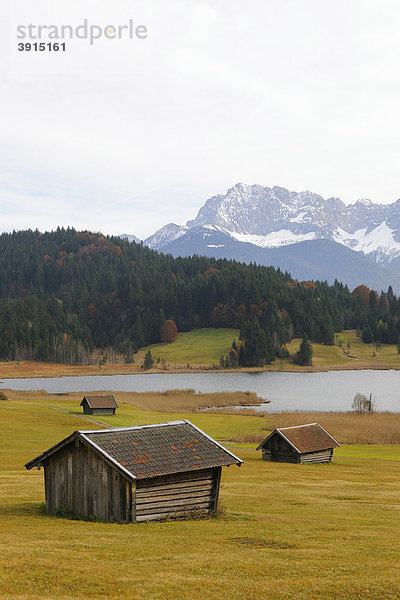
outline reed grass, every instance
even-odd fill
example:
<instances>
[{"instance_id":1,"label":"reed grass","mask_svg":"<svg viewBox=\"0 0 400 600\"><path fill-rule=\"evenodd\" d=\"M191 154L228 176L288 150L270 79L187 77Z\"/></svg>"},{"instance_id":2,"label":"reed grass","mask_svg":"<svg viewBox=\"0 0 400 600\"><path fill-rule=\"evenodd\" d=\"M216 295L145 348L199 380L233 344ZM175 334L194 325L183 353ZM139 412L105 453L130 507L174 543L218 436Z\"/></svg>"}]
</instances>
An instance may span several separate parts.
<instances>
[{"instance_id":1,"label":"reed grass","mask_svg":"<svg viewBox=\"0 0 400 600\"><path fill-rule=\"evenodd\" d=\"M115 394L118 402L133 405L143 409L161 412L189 412L207 409L213 407L253 406L265 402L262 398L258 397L256 393L246 391L207 393L196 392L193 388L183 390L170 390L162 392L148 392L144 393L120 392ZM237 415L237 410L232 413Z\"/></svg>"},{"instance_id":2,"label":"reed grass","mask_svg":"<svg viewBox=\"0 0 400 600\"><path fill-rule=\"evenodd\" d=\"M283 412L275 414L268 414L266 426L269 432L276 428L293 426L317 422L333 437L341 444L368 445L385 445L400 444L400 414L396 413L384 412L360 415L352 412ZM258 433L252 432L240 435L231 441L245 443L260 443L266 436L264 430Z\"/></svg>"}]
</instances>

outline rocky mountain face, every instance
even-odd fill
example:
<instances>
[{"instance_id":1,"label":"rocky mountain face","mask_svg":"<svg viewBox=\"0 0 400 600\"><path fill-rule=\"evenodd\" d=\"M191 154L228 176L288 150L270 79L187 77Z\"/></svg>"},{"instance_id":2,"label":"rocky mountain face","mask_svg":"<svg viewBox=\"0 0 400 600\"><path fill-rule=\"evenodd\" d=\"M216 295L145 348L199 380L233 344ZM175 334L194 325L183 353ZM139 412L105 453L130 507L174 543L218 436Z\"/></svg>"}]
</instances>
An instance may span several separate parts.
<instances>
[{"instance_id":1,"label":"rocky mountain face","mask_svg":"<svg viewBox=\"0 0 400 600\"><path fill-rule=\"evenodd\" d=\"M307 263L307 272L311 278L324 278L324 256L312 257L310 248L327 253L326 279L332 279L335 269L337 278L351 285L349 280L378 285L386 283L397 286L396 278L400 275L400 200L390 205L375 204L369 200L361 200L351 205L346 205L338 198L325 198L312 192L293 192L281 187L267 187L239 183L228 190L226 194L211 197L199 211L197 217L183 226L170 223L145 240L145 244L156 250L184 255L198 253L235 258L246 262L252 261L279 266L290 258L291 273L295 277L301 277L301 255ZM335 252L342 257L346 256L346 273L342 273L342 265L331 262ZM331 244L315 244L324 240ZM315 276L313 277L313 264L315 264Z\"/></svg>"},{"instance_id":2,"label":"rocky mountain face","mask_svg":"<svg viewBox=\"0 0 400 600\"><path fill-rule=\"evenodd\" d=\"M130 242L140 243L140 240L135 235L131 234L120 234L119 237L126 240Z\"/></svg>"}]
</instances>

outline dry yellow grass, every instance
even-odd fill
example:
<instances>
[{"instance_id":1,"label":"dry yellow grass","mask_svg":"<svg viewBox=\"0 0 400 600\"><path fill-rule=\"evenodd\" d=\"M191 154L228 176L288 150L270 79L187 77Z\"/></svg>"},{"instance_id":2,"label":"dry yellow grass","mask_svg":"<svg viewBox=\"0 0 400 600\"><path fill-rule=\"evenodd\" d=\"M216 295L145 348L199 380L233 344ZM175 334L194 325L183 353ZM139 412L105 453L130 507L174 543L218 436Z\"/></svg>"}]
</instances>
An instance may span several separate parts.
<instances>
[{"instance_id":1,"label":"dry yellow grass","mask_svg":"<svg viewBox=\"0 0 400 600\"><path fill-rule=\"evenodd\" d=\"M368 444L377 445L400 444L400 414L386 412L361 415L348 412L343 413L337 412L299 412L289 413L270 414L267 415L266 427L271 431L276 428L299 425L309 423L317 422L324 428L341 444L362 445ZM234 439L234 441L249 443L260 443L266 436L264 431L258 433L254 432Z\"/></svg>"},{"instance_id":2,"label":"dry yellow grass","mask_svg":"<svg viewBox=\"0 0 400 600\"><path fill-rule=\"evenodd\" d=\"M186 390L170 390L158 393L154 392L139 393L123 392L119 392L115 395L119 403L124 403L133 405L141 408L145 410L152 410L162 412L171 412L194 411L214 407L241 406L261 404L264 401L254 393L250 392L239 392L197 393L192 389Z\"/></svg>"},{"instance_id":3,"label":"dry yellow grass","mask_svg":"<svg viewBox=\"0 0 400 600\"><path fill-rule=\"evenodd\" d=\"M223 471L221 495L225 516L215 519L125 525L66 520L41 514L40 506L44 498L43 471L25 471L23 464L79 427L88 428L88 419L73 412L68 414L53 407L75 410L80 395L52 396L37 391L31 394L9 392L10 401L0 402L0 556L0 598L6 600L248 600L397 600L400 596L399 562L400 558L397 531L399 496L399 452L383 462L375 460L377 447L359 448L363 459L341 458L336 452L330 465L300 465L267 463L252 449L233 449L245 461L240 469L232 467ZM267 419L191 413L190 419L213 437L228 439L252 429L259 432ZM174 416L140 410L129 404L122 404L119 413L106 419L116 425L156 422ZM349 456L356 456L356 449L352 448ZM287 415L271 415L271 420Z\"/></svg>"}]
</instances>

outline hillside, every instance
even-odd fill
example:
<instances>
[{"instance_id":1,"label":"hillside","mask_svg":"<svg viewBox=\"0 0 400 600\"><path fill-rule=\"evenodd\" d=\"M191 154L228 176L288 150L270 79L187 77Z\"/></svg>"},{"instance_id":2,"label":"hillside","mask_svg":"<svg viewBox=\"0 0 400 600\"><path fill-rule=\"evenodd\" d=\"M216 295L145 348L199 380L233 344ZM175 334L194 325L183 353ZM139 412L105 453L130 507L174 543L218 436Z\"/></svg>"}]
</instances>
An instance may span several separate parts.
<instances>
[{"instance_id":1,"label":"hillside","mask_svg":"<svg viewBox=\"0 0 400 600\"><path fill-rule=\"evenodd\" d=\"M240 329L248 322L257 320L266 337L273 358L281 356L292 339L306 334L314 342L332 344L334 333L348 328L361 329L366 339L396 344L400 333L400 302L391 289L379 296L365 287L362 294L351 294L347 287L337 282L331 286L324 282L299 282L292 279L289 273L274 268L205 257L177 258L157 253L134 242L71 229L59 229L54 232L23 231L0 235L0 360L44 360L85 365L110 360L113 352L120 353L129 364L135 351L144 346L159 342L161 327L166 319L174 321L181 332L210 327ZM107 356L102 354L107 347Z\"/></svg>"},{"instance_id":2,"label":"hillside","mask_svg":"<svg viewBox=\"0 0 400 600\"><path fill-rule=\"evenodd\" d=\"M180 334L173 344L156 344L141 349L138 361L140 365L145 352L150 349L155 360L154 369L170 370L190 368L195 369L200 366L207 367L213 366L218 367L221 354L226 356L231 346L233 339L238 339L239 331L234 329L202 329ZM400 356L396 345L367 343L363 343L355 330L347 330L336 333L334 345L328 345L317 343L313 343L313 356L312 367L308 367L306 371L320 371L336 369L383 369L387 368L400 369ZM280 359L263 368L270 370L296 371L305 370L287 359ZM300 338L295 338L287 344L287 348L292 356L296 353L301 342Z\"/></svg>"}]
</instances>

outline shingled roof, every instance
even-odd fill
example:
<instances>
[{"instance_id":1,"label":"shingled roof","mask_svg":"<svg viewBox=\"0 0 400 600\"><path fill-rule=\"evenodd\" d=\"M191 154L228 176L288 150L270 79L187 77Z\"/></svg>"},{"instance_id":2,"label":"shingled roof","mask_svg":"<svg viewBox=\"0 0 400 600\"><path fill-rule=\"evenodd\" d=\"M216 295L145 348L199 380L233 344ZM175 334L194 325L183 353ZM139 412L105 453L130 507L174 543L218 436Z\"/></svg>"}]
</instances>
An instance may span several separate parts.
<instances>
[{"instance_id":1,"label":"shingled roof","mask_svg":"<svg viewBox=\"0 0 400 600\"><path fill-rule=\"evenodd\" d=\"M332 436L331 436L317 423L312 423L310 424L275 429L258 447L257 450L263 447L266 442L276 433L282 436L297 452L302 453L313 452L341 446Z\"/></svg>"},{"instance_id":2,"label":"shingled roof","mask_svg":"<svg viewBox=\"0 0 400 600\"><path fill-rule=\"evenodd\" d=\"M190 422L186 420L151 425L100 430L77 430L70 436L34 459L25 465L27 469L43 464L49 456L77 438L91 447L106 460L131 479L141 479L220 466L228 466L232 464L240 465L243 461L227 450Z\"/></svg>"},{"instance_id":3,"label":"shingled roof","mask_svg":"<svg viewBox=\"0 0 400 600\"><path fill-rule=\"evenodd\" d=\"M86 400L90 408L94 409L111 408L118 408L118 405L113 395L102 395L84 396L80 406L82 406L86 398Z\"/></svg>"}]
</instances>

